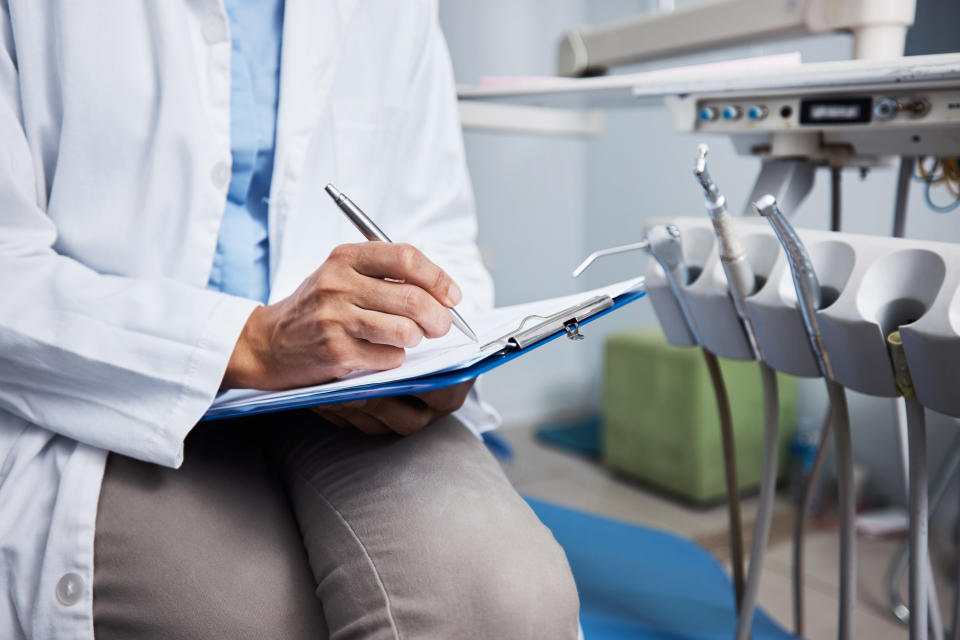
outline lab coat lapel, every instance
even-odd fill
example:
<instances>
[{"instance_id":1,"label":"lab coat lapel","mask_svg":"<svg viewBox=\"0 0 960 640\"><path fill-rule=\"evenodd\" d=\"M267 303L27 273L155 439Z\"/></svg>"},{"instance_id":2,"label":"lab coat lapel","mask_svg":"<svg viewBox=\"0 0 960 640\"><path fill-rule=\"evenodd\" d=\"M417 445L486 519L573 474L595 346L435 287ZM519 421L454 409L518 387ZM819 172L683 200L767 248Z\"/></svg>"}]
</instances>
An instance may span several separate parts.
<instances>
[{"instance_id":1,"label":"lab coat lapel","mask_svg":"<svg viewBox=\"0 0 960 640\"><path fill-rule=\"evenodd\" d=\"M271 282L276 275L283 243L283 233L300 183L311 134L323 115L319 110L326 108L342 45L341 34L356 8L357 0L286 0L281 55L280 91L276 132L274 173L270 191L269 218Z\"/></svg>"}]
</instances>

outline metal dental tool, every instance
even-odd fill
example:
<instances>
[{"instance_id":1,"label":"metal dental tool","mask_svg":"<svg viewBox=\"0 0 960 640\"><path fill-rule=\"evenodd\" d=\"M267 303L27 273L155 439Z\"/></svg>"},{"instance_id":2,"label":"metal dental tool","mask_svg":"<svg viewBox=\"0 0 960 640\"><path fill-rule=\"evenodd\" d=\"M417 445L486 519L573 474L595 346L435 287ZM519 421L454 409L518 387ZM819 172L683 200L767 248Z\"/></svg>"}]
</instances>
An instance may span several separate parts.
<instances>
[{"instance_id":1,"label":"metal dental tool","mask_svg":"<svg viewBox=\"0 0 960 640\"><path fill-rule=\"evenodd\" d=\"M706 159L709 149L707 145L701 143L698 147L694 174L704 191L705 203L718 240L721 262L733 303L755 358L760 361L764 360L752 322L746 310L745 299L756 290L756 278L745 251L735 231L733 220L728 211L725 198L721 193L707 170Z\"/></svg>"},{"instance_id":2,"label":"metal dental tool","mask_svg":"<svg viewBox=\"0 0 960 640\"><path fill-rule=\"evenodd\" d=\"M638 250L649 251L649 241L645 239L639 242L606 249L599 250L592 253L571 273L574 278L579 277L591 264L601 257Z\"/></svg>"},{"instance_id":3,"label":"metal dental tool","mask_svg":"<svg viewBox=\"0 0 960 640\"><path fill-rule=\"evenodd\" d=\"M834 380L834 375L817 321L816 314L822 303L822 291L811 260L802 242L789 222L780 210L774 197L769 195L761 197L754 205L762 217L767 218L786 253L798 300L799 310L821 372L829 380Z\"/></svg>"},{"instance_id":4,"label":"metal dental tool","mask_svg":"<svg viewBox=\"0 0 960 640\"><path fill-rule=\"evenodd\" d=\"M754 612L759 594L759 586L763 568L764 553L768 542L775 498L779 447L779 404L776 374L766 362L758 342L754 327L746 309L746 297L754 292L756 279L743 247L739 240L723 196L707 170L706 159L709 149L702 143L698 148L694 174L704 191L706 208L711 219L718 242L721 262L728 285L728 291L754 356L759 362L764 400L764 432L760 497L748 573L742 599L738 599L738 613L737 640L745 640L749 638Z\"/></svg>"},{"instance_id":5,"label":"metal dental tool","mask_svg":"<svg viewBox=\"0 0 960 640\"><path fill-rule=\"evenodd\" d=\"M821 306L821 289L811 260L802 242L777 205L776 199L768 195L753 204L762 217L767 218L785 251L796 291L799 309L818 366L825 379L830 402L836 449L840 511L840 553L839 640L851 640L855 637L853 618L856 594L856 575L855 498L853 486L853 468L849 416L844 388L836 381L819 327L816 312Z\"/></svg>"},{"instance_id":6,"label":"metal dental tool","mask_svg":"<svg viewBox=\"0 0 960 640\"><path fill-rule=\"evenodd\" d=\"M674 225L657 225L648 231L647 238L639 242L596 251L589 255L572 273L572 277L578 277L599 258L626 252L638 250L646 251L654 257L663 269L667 283L679 306L687 328L696 343L700 342L682 289L689 283L690 277L689 268L683 255L682 242L679 228Z\"/></svg>"}]
</instances>

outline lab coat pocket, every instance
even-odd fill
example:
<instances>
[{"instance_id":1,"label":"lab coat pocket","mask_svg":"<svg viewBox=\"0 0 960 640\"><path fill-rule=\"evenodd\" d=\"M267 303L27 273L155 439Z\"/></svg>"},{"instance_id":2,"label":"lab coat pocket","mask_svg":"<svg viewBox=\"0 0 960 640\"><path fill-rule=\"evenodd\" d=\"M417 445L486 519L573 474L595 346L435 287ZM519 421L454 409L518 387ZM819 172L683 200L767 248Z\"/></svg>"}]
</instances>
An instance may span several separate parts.
<instances>
[{"instance_id":1,"label":"lab coat pocket","mask_svg":"<svg viewBox=\"0 0 960 640\"><path fill-rule=\"evenodd\" d=\"M396 156L398 131L403 111L402 107L376 102L350 101L334 101L332 105L336 166L336 186L351 197L359 205L373 215L379 210L388 191L394 165L399 160Z\"/></svg>"}]
</instances>

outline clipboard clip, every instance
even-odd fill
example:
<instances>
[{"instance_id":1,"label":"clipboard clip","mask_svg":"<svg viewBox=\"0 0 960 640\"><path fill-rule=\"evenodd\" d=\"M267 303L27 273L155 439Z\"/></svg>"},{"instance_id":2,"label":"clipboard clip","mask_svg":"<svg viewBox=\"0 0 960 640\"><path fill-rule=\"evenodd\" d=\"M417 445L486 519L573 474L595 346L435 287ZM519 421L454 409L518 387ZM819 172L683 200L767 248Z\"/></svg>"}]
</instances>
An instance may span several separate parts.
<instances>
[{"instance_id":1,"label":"clipboard clip","mask_svg":"<svg viewBox=\"0 0 960 640\"><path fill-rule=\"evenodd\" d=\"M585 337L580 331L580 324L585 320L613 306L614 302L610 296L599 295L549 316L531 315L524 318L516 329L496 340L487 344L482 349L499 344L508 349L523 349L560 331L564 332L568 339L575 341L581 341ZM531 326L527 325L537 320L541 321Z\"/></svg>"}]
</instances>

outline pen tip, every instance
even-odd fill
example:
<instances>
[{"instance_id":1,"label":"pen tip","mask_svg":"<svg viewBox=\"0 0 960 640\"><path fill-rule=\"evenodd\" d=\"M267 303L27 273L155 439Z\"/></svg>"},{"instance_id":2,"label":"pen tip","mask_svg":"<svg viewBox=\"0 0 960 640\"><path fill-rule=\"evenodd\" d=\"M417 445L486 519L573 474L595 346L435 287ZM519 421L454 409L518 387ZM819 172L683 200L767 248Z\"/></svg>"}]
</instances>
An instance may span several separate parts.
<instances>
[{"instance_id":1,"label":"pen tip","mask_svg":"<svg viewBox=\"0 0 960 640\"><path fill-rule=\"evenodd\" d=\"M334 199L339 199L340 193L333 185L328 183L325 187L326 192Z\"/></svg>"}]
</instances>

